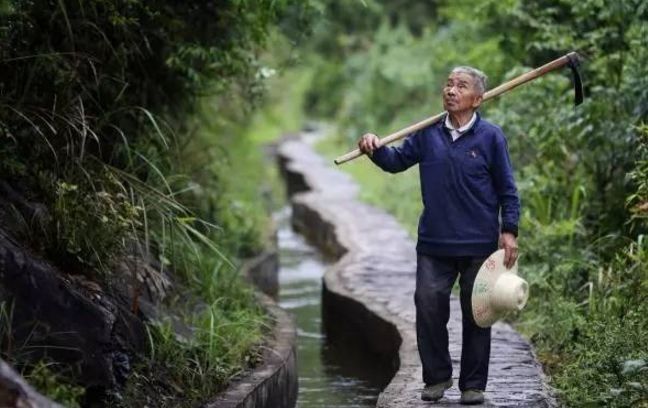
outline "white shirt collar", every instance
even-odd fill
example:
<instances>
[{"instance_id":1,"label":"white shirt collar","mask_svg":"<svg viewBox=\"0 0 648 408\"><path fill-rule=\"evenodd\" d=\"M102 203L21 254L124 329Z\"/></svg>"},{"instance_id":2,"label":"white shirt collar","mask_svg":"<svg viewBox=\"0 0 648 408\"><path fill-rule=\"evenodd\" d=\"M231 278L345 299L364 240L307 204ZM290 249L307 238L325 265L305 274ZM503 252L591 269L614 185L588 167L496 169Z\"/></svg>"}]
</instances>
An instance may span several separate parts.
<instances>
[{"instance_id":1,"label":"white shirt collar","mask_svg":"<svg viewBox=\"0 0 648 408\"><path fill-rule=\"evenodd\" d=\"M452 123L448 114L445 119L445 127L452 131L455 131L461 134L465 132L472 127L472 126L476 120L477 116L475 112L473 112L473 114L471 118L465 125L458 128L455 128Z\"/></svg>"}]
</instances>

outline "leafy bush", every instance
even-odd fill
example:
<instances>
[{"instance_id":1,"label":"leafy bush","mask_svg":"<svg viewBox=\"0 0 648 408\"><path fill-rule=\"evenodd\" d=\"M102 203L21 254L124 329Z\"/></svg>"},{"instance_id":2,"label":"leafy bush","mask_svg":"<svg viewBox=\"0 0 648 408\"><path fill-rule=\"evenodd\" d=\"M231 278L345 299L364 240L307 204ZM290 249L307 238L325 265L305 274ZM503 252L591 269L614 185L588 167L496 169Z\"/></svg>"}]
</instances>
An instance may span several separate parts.
<instances>
[{"instance_id":1,"label":"leafy bush","mask_svg":"<svg viewBox=\"0 0 648 408\"><path fill-rule=\"evenodd\" d=\"M561 355L565 358L555 376L556 384L568 406L576 406L584 404L624 407L629 406L639 406L648 402L648 352L645 347L645 337L648 332L647 309L645 302L641 300L648 286L648 247L645 240L641 239L620 252L609 267L598 269L598 280L591 283L588 298L576 308L574 315L578 317L578 337L563 343L554 338L550 344L552 350L556 350L554 343L563 344ZM547 324L543 330L553 325Z\"/></svg>"},{"instance_id":2,"label":"leafy bush","mask_svg":"<svg viewBox=\"0 0 648 408\"><path fill-rule=\"evenodd\" d=\"M64 1L38 0L16 0L2 13L0 59L0 125L1 153L13 159L0 164L4 179L27 186L34 199L43 201L52 213L51 224L45 227L54 234L44 252L68 260L78 260L81 265L96 267L99 259L105 265L124 248L124 241L135 239L141 241L140 248L151 249L143 242L164 225L184 226L175 218L191 216L176 199L176 192L189 188L187 179L173 175L186 165L177 162L177 150L190 141L190 134L181 129L186 114L194 108L197 95L229 92L250 99L258 97L266 76L255 52L266 39L269 26L277 21L285 9L301 7L288 1L237 2L177 4L173 2L152 5L139 1L117 1L95 0L80 5ZM200 215L212 219L229 217L229 208ZM68 192L52 186L77 186ZM238 224L224 226L237 228Z\"/></svg>"},{"instance_id":3,"label":"leafy bush","mask_svg":"<svg viewBox=\"0 0 648 408\"><path fill-rule=\"evenodd\" d=\"M627 201L633 214L633 219L638 221L639 225L644 228L648 227L648 137L648 125L642 124L638 130L640 136L637 147L638 155L636 166L630 174L630 178L637 187L636 192L628 197Z\"/></svg>"}]
</instances>

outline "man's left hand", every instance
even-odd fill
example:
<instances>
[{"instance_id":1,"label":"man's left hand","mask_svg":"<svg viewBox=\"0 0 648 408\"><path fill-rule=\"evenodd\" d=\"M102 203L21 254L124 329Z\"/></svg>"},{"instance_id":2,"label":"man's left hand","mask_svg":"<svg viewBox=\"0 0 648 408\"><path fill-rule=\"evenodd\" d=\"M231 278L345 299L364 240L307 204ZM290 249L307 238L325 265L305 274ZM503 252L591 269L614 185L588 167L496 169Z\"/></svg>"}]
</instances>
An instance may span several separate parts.
<instances>
[{"instance_id":1,"label":"man's left hand","mask_svg":"<svg viewBox=\"0 0 648 408\"><path fill-rule=\"evenodd\" d=\"M510 269L515 263L518 257L518 249L516 236L511 233L507 232L503 232L500 236L500 247L505 250L504 260L504 264L507 269Z\"/></svg>"}]
</instances>

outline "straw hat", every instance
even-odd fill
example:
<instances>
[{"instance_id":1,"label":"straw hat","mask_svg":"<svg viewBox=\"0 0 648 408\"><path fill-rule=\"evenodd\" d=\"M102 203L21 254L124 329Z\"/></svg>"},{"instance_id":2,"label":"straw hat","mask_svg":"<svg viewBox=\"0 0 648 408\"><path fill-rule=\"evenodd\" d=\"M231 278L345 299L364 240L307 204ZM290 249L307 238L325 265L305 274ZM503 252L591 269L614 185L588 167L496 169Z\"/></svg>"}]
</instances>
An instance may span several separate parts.
<instances>
[{"instance_id":1,"label":"straw hat","mask_svg":"<svg viewBox=\"0 0 648 408\"><path fill-rule=\"evenodd\" d=\"M477 325L484 328L492 326L505 312L520 310L524 307L528 298L528 283L517 275L518 264L517 259L512 269L506 269L503 263L504 257L504 249L500 249L489 256L481 266L475 279L472 295L472 310L474 319Z\"/></svg>"}]
</instances>

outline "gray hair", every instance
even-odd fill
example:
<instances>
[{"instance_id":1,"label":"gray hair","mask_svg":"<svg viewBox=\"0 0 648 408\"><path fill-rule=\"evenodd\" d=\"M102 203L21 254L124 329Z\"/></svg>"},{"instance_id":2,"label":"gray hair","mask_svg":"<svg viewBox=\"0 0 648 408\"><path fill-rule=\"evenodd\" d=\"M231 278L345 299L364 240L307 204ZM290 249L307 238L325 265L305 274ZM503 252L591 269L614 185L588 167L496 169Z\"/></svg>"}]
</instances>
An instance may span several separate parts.
<instances>
[{"instance_id":1,"label":"gray hair","mask_svg":"<svg viewBox=\"0 0 648 408\"><path fill-rule=\"evenodd\" d=\"M482 71L472 67L468 66L458 66L452 69L451 73L463 73L467 74L473 78L476 88L480 94L484 94L486 90L487 77Z\"/></svg>"}]
</instances>

